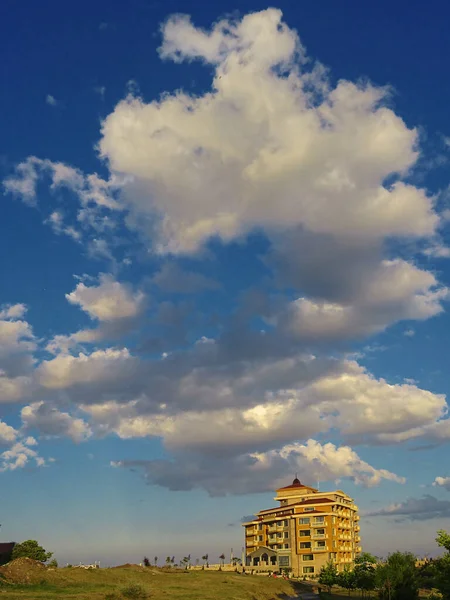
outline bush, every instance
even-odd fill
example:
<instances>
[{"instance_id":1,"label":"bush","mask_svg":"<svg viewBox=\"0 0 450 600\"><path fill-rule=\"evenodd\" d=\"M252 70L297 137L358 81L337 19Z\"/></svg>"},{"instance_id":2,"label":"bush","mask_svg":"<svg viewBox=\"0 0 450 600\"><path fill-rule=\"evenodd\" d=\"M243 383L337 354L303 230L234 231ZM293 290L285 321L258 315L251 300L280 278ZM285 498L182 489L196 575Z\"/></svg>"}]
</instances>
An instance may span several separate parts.
<instances>
[{"instance_id":1,"label":"bush","mask_svg":"<svg viewBox=\"0 0 450 600\"><path fill-rule=\"evenodd\" d=\"M137 584L131 584L121 590L121 593L123 597L129 600L140 600L147 599L149 596L146 591L141 585Z\"/></svg>"},{"instance_id":2,"label":"bush","mask_svg":"<svg viewBox=\"0 0 450 600\"><path fill-rule=\"evenodd\" d=\"M104 598L104 600L120 600L120 596L117 593L113 592L111 593L107 593Z\"/></svg>"}]
</instances>

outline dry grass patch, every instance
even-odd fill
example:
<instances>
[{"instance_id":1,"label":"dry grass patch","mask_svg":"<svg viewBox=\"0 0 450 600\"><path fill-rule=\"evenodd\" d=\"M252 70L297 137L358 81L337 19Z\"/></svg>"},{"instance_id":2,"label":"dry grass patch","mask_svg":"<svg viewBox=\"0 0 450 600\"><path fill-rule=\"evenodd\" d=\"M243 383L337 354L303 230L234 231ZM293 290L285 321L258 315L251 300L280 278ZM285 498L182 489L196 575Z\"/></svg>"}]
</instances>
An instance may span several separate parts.
<instances>
[{"instance_id":1,"label":"dry grass patch","mask_svg":"<svg viewBox=\"0 0 450 600\"><path fill-rule=\"evenodd\" d=\"M297 595L289 581L261 576L249 576L232 573L196 571L182 571L174 572L158 569L128 565L123 568L85 570L76 568L44 569L31 573L21 573L15 580L0 584L0 600L59 600L105 600L108 595L122 599L121 591L134 585L139 585L151 600L276 600ZM27 577L26 584L23 577Z\"/></svg>"}]
</instances>

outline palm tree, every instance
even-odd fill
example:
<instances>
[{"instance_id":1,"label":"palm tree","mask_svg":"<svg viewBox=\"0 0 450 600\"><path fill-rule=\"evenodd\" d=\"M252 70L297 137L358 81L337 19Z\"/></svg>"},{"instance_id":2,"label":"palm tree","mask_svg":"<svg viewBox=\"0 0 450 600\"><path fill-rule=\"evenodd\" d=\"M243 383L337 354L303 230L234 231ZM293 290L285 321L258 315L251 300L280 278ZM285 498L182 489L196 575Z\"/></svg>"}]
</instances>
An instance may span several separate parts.
<instances>
[{"instance_id":1,"label":"palm tree","mask_svg":"<svg viewBox=\"0 0 450 600\"><path fill-rule=\"evenodd\" d=\"M208 554L204 554L206 555L202 556L202 560L204 561L203 567L204 569L205 563L208 567L209 566L208 563Z\"/></svg>"},{"instance_id":2,"label":"palm tree","mask_svg":"<svg viewBox=\"0 0 450 600\"><path fill-rule=\"evenodd\" d=\"M154 558L155 567L157 566L158 558L156 555Z\"/></svg>"},{"instance_id":3,"label":"palm tree","mask_svg":"<svg viewBox=\"0 0 450 600\"><path fill-rule=\"evenodd\" d=\"M169 556L167 556L166 559L166 566L170 566L171 561L171 557Z\"/></svg>"},{"instance_id":4,"label":"palm tree","mask_svg":"<svg viewBox=\"0 0 450 600\"><path fill-rule=\"evenodd\" d=\"M224 566L225 555L223 552L219 557L219 558L221 561L221 566Z\"/></svg>"}]
</instances>

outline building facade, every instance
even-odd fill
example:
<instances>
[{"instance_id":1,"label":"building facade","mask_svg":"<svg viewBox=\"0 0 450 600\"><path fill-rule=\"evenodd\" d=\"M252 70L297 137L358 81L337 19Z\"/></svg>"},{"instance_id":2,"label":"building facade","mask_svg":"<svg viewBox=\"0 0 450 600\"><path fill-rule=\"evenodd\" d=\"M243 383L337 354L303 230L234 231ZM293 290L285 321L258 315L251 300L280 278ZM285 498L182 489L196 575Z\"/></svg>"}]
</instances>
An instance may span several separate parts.
<instances>
[{"instance_id":1,"label":"building facade","mask_svg":"<svg viewBox=\"0 0 450 600\"><path fill-rule=\"evenodd\" d=\"M279 507L259 511L253 520L244 524L245 530L245 563L247 567L263 570L272 570L277 571L283 568L290 568L295 576L313 577L319 574L321 569L329 560L333 560L338 570L342 571L346 566L352 568L355 559L361 551L358 508L350 497L341 490L330 492L320 492L316 489L302 484L296 477L292 484L277 490L275 500L279 502Z\"/></svg>"}]
</instances>

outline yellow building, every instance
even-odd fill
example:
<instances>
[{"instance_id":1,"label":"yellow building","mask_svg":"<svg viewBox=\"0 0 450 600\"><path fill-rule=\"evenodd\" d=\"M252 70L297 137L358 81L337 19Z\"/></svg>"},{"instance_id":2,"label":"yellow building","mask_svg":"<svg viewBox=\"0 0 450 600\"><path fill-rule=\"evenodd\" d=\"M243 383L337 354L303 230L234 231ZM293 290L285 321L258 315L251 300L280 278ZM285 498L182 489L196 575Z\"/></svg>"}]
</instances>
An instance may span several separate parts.
<instances>
[{"instance_id":1,"label":"yellow building","mask_svg":"<svg viewBox=\"0 0 450 600\"><path fill-rule=\"evenodd\" d=\"M314 488L303 485L296 477L292 484L277 490L275 500L279 502L279 507L259 511L253 520L244 524L245 530L245 558L246 566L260 570L272 570L277 571L282 568L290 567L294 576L309 577L318 575L321 569L331 558L340 572L347 566L352 567L356 556L361 552L358 508L350 497L341 490L330 492L320 492Z\"/></svg>"}]
</instances>

